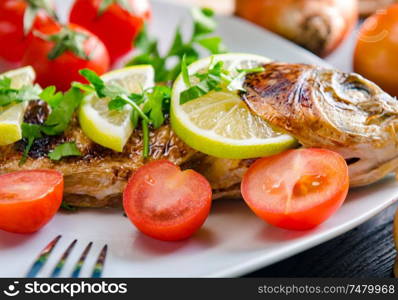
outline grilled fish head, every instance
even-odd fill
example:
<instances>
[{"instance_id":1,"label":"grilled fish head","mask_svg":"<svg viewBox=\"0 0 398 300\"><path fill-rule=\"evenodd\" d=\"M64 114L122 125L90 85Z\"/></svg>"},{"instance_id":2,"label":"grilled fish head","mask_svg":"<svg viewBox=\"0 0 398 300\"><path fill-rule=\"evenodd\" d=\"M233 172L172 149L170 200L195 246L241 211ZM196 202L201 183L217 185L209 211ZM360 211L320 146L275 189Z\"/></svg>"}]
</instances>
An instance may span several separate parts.
<instances>
[{"instance_id":1,"label":"grilled fish head","mask_svg":"<svg viewBox=\"0 0 398 300\"><path fill-rule=\"evenodd\" d=\"M242 93L242 97L251 110L276 128L295 136L304 147L316 147L329 149L340 153L346 160L349 165L350 181L351 186L360 186L372 183L380 179L398 167L398 140L396 132L398 121L398 101L386 93L376 85L357 74L351 74L309 65L301 64L271 63L264 66L265 72L250 74L246 77L244 85L246 92Z\"/></svg>"}]
</instances>

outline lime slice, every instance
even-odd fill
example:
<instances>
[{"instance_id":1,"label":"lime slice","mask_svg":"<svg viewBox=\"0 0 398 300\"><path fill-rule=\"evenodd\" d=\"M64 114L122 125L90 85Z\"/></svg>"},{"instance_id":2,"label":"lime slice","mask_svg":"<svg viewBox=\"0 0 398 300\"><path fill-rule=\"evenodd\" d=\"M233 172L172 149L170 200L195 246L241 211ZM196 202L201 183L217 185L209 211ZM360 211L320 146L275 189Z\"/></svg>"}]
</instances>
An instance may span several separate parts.
<instances>
[{"instance_id":1,"label":"lime slice","mask_svg":"<svg viewBox=\"0 0 398 300\"><path fill-rule=\"evenodd\" d=\"M242 99L235 93L227 91L211 92L204 96L181 105L180 104L180 93L188 88L181 75L177 79L173 88L171 108L171 123L176 134L186 143L193 148L206 154L222 158L241 159L252 158L273 155L296 145L296 140L289 135L278 132L271 128L265 121L251 113ZM261 56L246 54L232 54L216 55L212 58L201 59L189 66L189 76L207 69L212 62L223 61L226 69L233 73L236 69L249 69L257 67L271 60Z\"/></svg>"},{"instance_id":2,"label":"lime slice","mask_svg":"<svg viewBox=\"0 0 398 300\"><path fill-rule=\"evenodd\" d=\"M16 142L22 138L22 134L21 125L23 121L24 113L28 104L27 101L23 103L15 104L4 107L0 107L0 146L8 145ZM33 84L35 77L35 73L32 67L24 67L19 69L18 69L7 72L0 75L0 78L7 77L12 80L11 85L14 88L20 88L25 85Z\"/></svg>"},{"instance_id":3,"label":"lime slice","mask_svg":"<svg viewBox=\"0 0 398 300\"><path fill-rule=\"evenodd\" d=\"M120 152L122 152L124 146L133 132L133 128L131 120L131 107L126 105L122 111L109 111L108 106L110 99L100 99L94 94L90 94L84 99L79 112L79 119L81 127L85 134L93 141L107 148ZM154 70L152 66L146 65L133 66L113 71L102 76L102 79L107 83L112 83L117 84L125 88L132 93L141 93L143 89L154 86Z\"/></svg>"}]
</instances>

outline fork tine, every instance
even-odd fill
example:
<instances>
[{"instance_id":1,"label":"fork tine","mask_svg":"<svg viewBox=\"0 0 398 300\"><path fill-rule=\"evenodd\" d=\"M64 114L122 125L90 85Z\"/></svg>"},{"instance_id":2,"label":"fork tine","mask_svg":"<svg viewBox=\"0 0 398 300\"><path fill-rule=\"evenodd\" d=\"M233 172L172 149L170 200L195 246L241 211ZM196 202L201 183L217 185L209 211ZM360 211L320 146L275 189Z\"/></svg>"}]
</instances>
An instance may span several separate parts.
<instances>
[{"instance_id":1,"label":"fork tine","mask_svg":"<svg viewBox=\"0 0 398 300\"><path fill-rule=\"evenodd\" d=\"M75 246L77 242L77 239L75 239L68 247L63 254L57 263L53 271L50 276L50 277L54 278L59 276L64 266L67 259Z\"/></svg>"},{"instance_id":2,"label":"fork tine","mask_svg":"<svg viewBox=\"0 0 398 300\"><path fill-rule=\"evenodd\" d=\"M40 253L36 260L33 264L31 268L28 272L26 276L26 277L31 278L33 278L37 276L37 275L44 265L48 258L51 253L61 237L61 235L58 235L55 239L50 242Z\"/></svg>"},{"instance_id":3,"label":"fork tine","mask_svg":"<svg viewBox=\"0 0 398 300\"><path fill-rule=\"evenodd\" d=\"M108 248L108 245L105 245L102 249L100 253L96 263L93 270L91 278L101 278L103 270L106 257Z\"/></svg>"},{"instance_id":4,"label":"fork tine","mask_svg":"<svg viewBox=\"0 0 398 300\"><path fill-rule=\"evenodd\" d=\"M93 244L93 242L90 242L86 247L83 252L76 264L71 276L73 278L78 278L80 274L81 270L89 252L90 251Z\"/></svg>"}]
</instances>

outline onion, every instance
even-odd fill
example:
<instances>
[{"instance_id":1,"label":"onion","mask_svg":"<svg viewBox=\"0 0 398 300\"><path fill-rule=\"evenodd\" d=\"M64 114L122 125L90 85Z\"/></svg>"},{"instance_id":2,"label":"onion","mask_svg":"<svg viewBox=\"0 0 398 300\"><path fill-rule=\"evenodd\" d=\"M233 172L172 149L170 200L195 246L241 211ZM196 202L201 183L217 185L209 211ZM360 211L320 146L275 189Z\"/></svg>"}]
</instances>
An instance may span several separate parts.
<instances>
[{"instance_id":1,"label":"onion","mask_svg":"<svg viewBox=\"0 0 398 300\"><path fill-rule=\"evenodd\" d=\"M358 19L358 0L237 0L236 7L236 11L237 15L249 20L291 40L317 54L321 56L325 56L329 54L340 45L353 29Z\"/></svg>"}]
</instances>

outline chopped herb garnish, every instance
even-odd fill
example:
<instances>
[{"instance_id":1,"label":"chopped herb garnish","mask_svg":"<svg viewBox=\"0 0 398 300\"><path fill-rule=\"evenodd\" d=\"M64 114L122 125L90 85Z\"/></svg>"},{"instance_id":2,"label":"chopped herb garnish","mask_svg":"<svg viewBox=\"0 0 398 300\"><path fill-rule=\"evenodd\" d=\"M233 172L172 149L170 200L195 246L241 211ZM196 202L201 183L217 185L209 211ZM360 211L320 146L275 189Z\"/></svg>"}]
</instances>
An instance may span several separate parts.
<instances>
[{"instance_id":1,"label":"chopped herb garnish","mask_svg":"<svg viewBox=\"0 0 398 300\"><path fill-rule=\"evenodd\" d=\"M64 201L62 201L61 205L61 209L63 209L67 211L73 212L77 211L77 207L73 206L68 203Z\"/></svg>"},{"instance_id":2,"label":"chopped herb garnish","mask_svg":"<svg viewBox=\"0 0 398 300\"><path fill-rule=\"evenodd\" d=\"M76 88L80 88L86 91L95 92L99 98L106 98L110 99L108 105L108 110L113 110L120 111L124 109L125 105L132 107L131 117L133 128L136 128L141 121L144 143L143 156L146 157L149 155L149 125L156 129L160 127L165 121L165 114L168 113L171 94L171 89L166 86L157 86L144 90L141 94L133 93L129 93L122 87L115 84L106 84L95 72L87 70L81 70L80 74L86 78L90 83L90 85L74 84L72 85Z\"/></svg>"},{"instance_id":3,"label":"chopped herb garnish","mask_svg":"<svg viewBox=\"0 0 398 300\"><path fill-rule=\"evenodd\" d=\"M143 139L143 157L146 158L149 156L149 147L150 149L149 142L149 130L148 123L146 120L142 120Z\"/></svg>"},{"instance_id":4,"label":"chopped herb garnish","mask_svg":"<svg viewBox=\"0 0 398 300\"><path fill-rule=\"evenodd\" d=\"M45 123L42 127L42 131L47 135L58 135L62 133L66 130L69 125L75 111L78 107L83 97L83 95L78 88L73 87L62 95L62 99L58 101L56 106L52 107L52 110Z\"/></svg>"},{"instance_id":5,"label":"chopped herb garnish","mask_svg":"<svg viewBox=\"0 0 398 300\"><path fill-rule=\"evenodd\" d=\"M193 32L190 38L185 42L179 26L176 30L172 45L164 56L160 54L157 40L150 37L145 26L136 40L136 46L141 52L131 60L127 65L148 64L153 66L157 72L155 78L156 82L164 82L173 81L180 73L184 55L186 63L189 64L199 59L199 49L204 49L213 54L225 53L226 49L222 42L221 38L216 36L208 36L216 30L216 23L214 19L214 14L212 10L206 8L202 9L196 8L192 10L193 26Z\"/></svg>"},{"instance_id":6,"label":"chopped herb garnish","mask_svg":"<svg viewBox=\"0 0 398 300\"><path fill-rule=\"evenodd\" d=\"M190 101L194 100L207 94L212 91L220 91L225 90L233 92L238 91L245 91L243 87L244 79L247 74L265 71L263 67L258 67L250 69L240 69L236 70L237 75L231 75L230 71L224 69L224 63L221 61L214 63L213 59L211 60L209 68L206 72L198 73L192 75L200 81L196 84L192 85L187 65L184 58L183 60L182 65L182 74L184 82L187 87L180 95L180 104L184 104Z\"/></svg>"},{"instance_id":7,"label":"chopped herb garnish","mask_svg":"<svg viewBox=\"0 0 398 300\"><path fill-rule=\"evenodd\" d=\"M74 142L67 142L69 143L64 143L59 145L55 147L55 149L51 151L48 155L48 157L52 160L59 161L61 158L73 156L81 156L81 153Z\"/></svg>"},{"instance_id":8,"label":"chopped herb garnish","mask_svg":"<svg viewBox=\"0 0 398 300\"><path fill-rule=\"evenodd\" d=\"M23 138L27 139L27 144L25 148L21 159L19 163L19 165L23 165L26 161L28 155L33 144L35 140L35 139L43 137L42 136L41 129L41 125L23 123L21 127L22 129L22 134Z\"/></svg>"},{"instance_id":9,"label":"chopped herb garnish","mask_svg":"<svg viewBox=\"0 0 398 300\"><path fill-rule=\"evenodd\" d=\"M52 136L62 134L68 127L72 119L74 113L82 100L83 95L78 88L73 87L65 93L56 92L55 88L51 86L42 91L37 98L40 98L49 104L52 110L44 124L43 125L23 123L22 126L22 137L28 141L24 151L20 164L24 164L35 140L42 137L43 134Z\"/></svg>"},{"instance_id":10,"label":"chopped herb garnish","mask_svg":"<svg viewBox=\"0 0 398 300\"><path fill-rule=\"evenodd\" d=\"M0 78L0 107L5 106L12 104L24 102L32 100L38 99L41 92L42 92L41 88L37 85L27 85L20 87L22 88L16 89L11 87L11 79L7 77Z\"/></svg>"}]
</instances>

